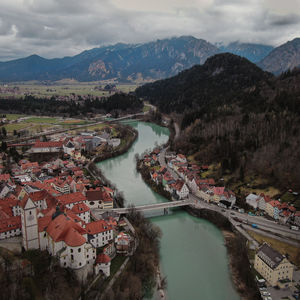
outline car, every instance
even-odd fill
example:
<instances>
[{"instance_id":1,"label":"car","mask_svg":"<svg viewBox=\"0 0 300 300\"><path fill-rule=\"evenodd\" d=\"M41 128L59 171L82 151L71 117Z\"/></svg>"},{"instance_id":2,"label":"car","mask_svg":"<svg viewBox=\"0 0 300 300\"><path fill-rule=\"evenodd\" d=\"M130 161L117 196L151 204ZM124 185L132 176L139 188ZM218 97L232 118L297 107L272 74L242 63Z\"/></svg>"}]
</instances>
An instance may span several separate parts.
<instances>
[{"instance_id":1,"label":"car","mask_svg":"<svg viewBox=\"0 0 300 300\"><path fill-rule=\"evenodd\" d=\"M233 212L229 213L232 215L235 215L235 213Z\"/></svg>"},{"instance_id":2,"label":"car","mask_svg":"<svg viewBox=\"0 0 300 300\"><path fill-rule=\"evenodd\" d=\"M265 291L266 289L266 287L262 287L258 289L261 291Z\"/></svg>"},{"instance_id":3,"label":"car","mask_svg":"<svg viewBox=\"0 0 300 300\"><path fill-rule=\"evenodd\" d=\"M267 291L263 291L261 294L264 296L270 296L271 294Z\"/></svg>"},{"instance_id":4,"label":"car","mask_svg":"<svg viewBox=\"0 0 300 300\"><path fill-rule=\"evenodd\" d=\"M269 295L268 297L264 297L264 300L272 300L272 299Z\"/></svg>"},{"instance_id":5,"label":"car","mask_svg":"<svg viewBox=\"0 0 300 300\"><path fill-rule=\"evenodd\" d=\"M222 209L222 212L226 212L226 210Z\"/></svg>"}]
</instances>

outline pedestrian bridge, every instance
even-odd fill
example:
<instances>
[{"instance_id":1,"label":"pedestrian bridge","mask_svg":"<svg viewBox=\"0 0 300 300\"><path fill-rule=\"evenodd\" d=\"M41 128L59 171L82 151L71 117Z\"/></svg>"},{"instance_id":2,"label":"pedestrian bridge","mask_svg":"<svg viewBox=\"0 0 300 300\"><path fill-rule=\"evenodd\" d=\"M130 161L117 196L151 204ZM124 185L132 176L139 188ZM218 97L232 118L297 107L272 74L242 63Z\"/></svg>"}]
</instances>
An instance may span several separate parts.
<instances>
[{"instance_id":1,"label":"pedestrian bridge","mask_svg":"<svg viewBox=\"0 0 300 300\"><path fill-rule=\"evenodd\" d=\"M185 206L190 205L195 203L195 201L188 199L184 199L186 200L179 200L161 203L151 204L146 205L138 206L135 207L136 211L143 212L158 210L162 209L167 212L170 208L182 207ZM125 208L118 208L107 210L107 211L116 213L121 214L126 214L132 209L129 207ZM99 212L104 212L104 210L102 209L96 209L98 208L92 210L96 213Z\"/></svg>"}]
</instances>

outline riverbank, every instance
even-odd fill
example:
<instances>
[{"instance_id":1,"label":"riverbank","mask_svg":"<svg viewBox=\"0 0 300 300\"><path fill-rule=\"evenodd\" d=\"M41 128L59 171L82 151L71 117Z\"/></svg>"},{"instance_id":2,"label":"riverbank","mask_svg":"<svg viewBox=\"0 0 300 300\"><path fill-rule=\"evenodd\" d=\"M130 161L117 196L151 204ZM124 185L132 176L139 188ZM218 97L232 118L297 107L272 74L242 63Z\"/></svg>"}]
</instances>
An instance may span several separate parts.
<instances>
[{"instance_id":1,"label":"riverbank","mask_svg":"<svg viewBox=\"0 0 300 300\"><path fill-rule=\"evenodd\" d=\"M246 244L246 240L239 232L235 231L230 223L227 218L217 212L204 209L196 209L189 207L183 208L189 213L194 216L200 218L205 219L212 223L216 226L222 231L225 243L227 250L229 261L229 266L231 273L232 280L237 291L240 295L242 299L249 300L257 300L261 299L260 293L256 284L254 276L250 268L250 262L248 258L248 253Z\"/></svg>"},{"instance_id":2,"label":"riverbank","mask_svg":"<svg viewBox=\"0 0 300 300\"><path fill-rule=\"evenodd\" d=\"M131 127L132 126L125 125L121 125L124 126L124 131L122 132L121 143L117 148L112 150L113 151L106 151L96 156L92 159L92 162L96 163L112 158L119 156L127 152L136 140L138 136L138 131Z\"/></svg>"},{"instance_id":3,"label":"riverbank","mask_svg":"<svg viewBox=\"0 0 300 300\"><path fill-rule=\"evenodd\" d=\"M260 294L250 269L250 263L248 259L248 254L246 244L246 240L239 233L234 231L231 224L227 218L217 212L204 209L201 210L188 207L183 208L191 215L200 218L205 219L212 223L222 231L228 254L229 264L229 268L231 272L232 281L237 291L244 300L253 300L260 299ZM141 173L142 178L147 185L156 192L168 199L169 201L173 201L170 193L164 190L162 184L157 185L151 178L149 168L143 164L142 160L137 160L136 165L137 171Z\"/></svg>"}]
</instances>

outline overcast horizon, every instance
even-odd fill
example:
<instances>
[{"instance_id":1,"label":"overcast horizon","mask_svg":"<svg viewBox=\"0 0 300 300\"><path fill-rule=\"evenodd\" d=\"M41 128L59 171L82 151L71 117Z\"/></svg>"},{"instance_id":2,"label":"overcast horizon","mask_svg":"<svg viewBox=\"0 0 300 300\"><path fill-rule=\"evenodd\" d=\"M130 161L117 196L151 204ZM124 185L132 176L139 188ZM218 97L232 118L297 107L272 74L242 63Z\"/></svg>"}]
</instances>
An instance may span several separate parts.
<instances>
[{"instance_id":1,"label":"overcast horizon","mask_svg":"<svg viewBox=\"0 0 300 300\"><path fill-rule=\"evenodd\" d=\"M206 40L211 43L222 42L226 44L236 41L248 43L256 43L277 46L300 36L300 0L287 0L283 2L279 0L168 0L161 1L131 0L124 1L120 0L87 0L83 3L70 0L1 0L0 9L0 62L24 57L34 54L47 58L57 58L76 55L85 50L105 45L111 45L119 42L133 44L153 41L160 39L189 35Z\"/></svg>"}]
</instances>

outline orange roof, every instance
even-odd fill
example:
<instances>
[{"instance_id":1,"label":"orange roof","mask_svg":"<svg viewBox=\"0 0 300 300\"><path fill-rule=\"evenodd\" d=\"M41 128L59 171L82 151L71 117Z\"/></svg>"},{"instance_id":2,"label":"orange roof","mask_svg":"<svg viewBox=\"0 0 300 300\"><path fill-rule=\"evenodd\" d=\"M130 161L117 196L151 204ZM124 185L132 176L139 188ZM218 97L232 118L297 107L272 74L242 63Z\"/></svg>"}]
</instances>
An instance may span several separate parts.
<instances>
[{"instance_id":1,"label":"orange roof","mask_svg":"<svg viewBox=\"0 0 300 300\"><path fill-rule=\"evenodd\" d=\"M98 255L95 262L97 263L95 264L101 263L99 264L103 263L107 263L111 261L110 257L107 255L103 253L102 253Z\"/></svg>"},{"instance_id":2,"label":"orange roof","mask_svg":"<svg viewBox=\"0 0 300 300\"><path fill-rule=\"evenodd\" d=\"M5 232L20 228L21 228L21 216L14 216L12 217L0 220L0 232Z\"/></svg>"},{"instance_id":3,"label":"orange roof","mask_svg":"<svg viewBox=\"0 0 300 300\"><path fill-rule=\"evenodd\" d=\"M88 233L92 235L100 233L107 231L112 230L112 226L107 223L106 221L102 220L97 220L99 221L92 222L87 224L86 227L87 233Z\"/></svg>"},{"instance_id":4,"label":"orange roof","mask_svg":"<svg viewBox=\"0 0 300 300\"><path fill-rule=\"evenodd\" d=\"M214 187L213 189L213 193L217 195L221 195L224 194L224 189L226 188L222 187Z\"/></svg>"},{"instance_id":5,"label":"orange roof","mask_svg":"<svg viewBox=\"0 0 300 300\"><path fill-rule=\"evenodd\" d=\"M86 234L86 230L81 227L78 223L76 223L70 218L63 214L61 214L51 221L46 230L47 232L55 242L58 242L63 241L68 245L72 247L75 247L83 245L86 241L86 239L81 235Z\"/></svg>"},{"instance_id":6,"label":"orange roof","mask_svg":"<svg viewBox=\"0 0 300 300\"><path fill-rule=\"evenodd\" d=\"M63 143L64 142L58 141L52 141L44 142L37 140L34 145L33 147L36 148L41 148L58 147L62 147Z\"/></svg>"},{"instance_id":7,"label":"orange roof","mask_svg":"<svg viewBox=\"0 0 300 300\"><path fill-rule=\"evenodd\" d=\"M276 200L273 200L268 203L273 207L280 207L280 202Z\"/></svg>"},{"instance_id":8,"label":"orange roof","mask_svg":"<svg viewBox=\"0 0 300 300\"><path fill-rule=\"evenodd\" d=\"M51 222L52 218L51 216L44 216L46 217L38 218L38 231L41 232L45 231L49 223Z\"/></svg>"},{"instance_id":9,"label":"orange roof","mask_svg":"<svg viewBox=\"0 0 300 300\"><path fill-rule=\"evenodd\" d=\"M10 174L0 174L0 181L7 181L11 180Z\"/></svg>"},{"instance_id":10,"label":"orange roof","mask_svg":"<svg viewBox=\"0 0 300 300\"><path fill-rule=\"evenodd\" d=\"M85 201L87 200L85 196L80 192L74 192L76 193L66 194L62 195L57 197L57 199L62 205L66 205L72 203L80 202Z\"/></svg>"},{"instance_id":11,"label":"orange roof","mask_svg":"<svg viewBox=\"0 0 300 300\"><path fill-rule=\"evenodd\" d=\"M78 214L86 212L90 210L90 209L87 205L83 203L79 203L79 204L74 205L71 210L73 213Z\"/></svg>"}]
</instances>

